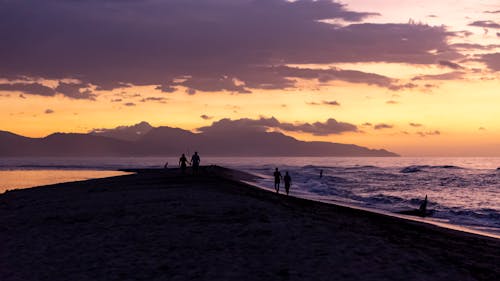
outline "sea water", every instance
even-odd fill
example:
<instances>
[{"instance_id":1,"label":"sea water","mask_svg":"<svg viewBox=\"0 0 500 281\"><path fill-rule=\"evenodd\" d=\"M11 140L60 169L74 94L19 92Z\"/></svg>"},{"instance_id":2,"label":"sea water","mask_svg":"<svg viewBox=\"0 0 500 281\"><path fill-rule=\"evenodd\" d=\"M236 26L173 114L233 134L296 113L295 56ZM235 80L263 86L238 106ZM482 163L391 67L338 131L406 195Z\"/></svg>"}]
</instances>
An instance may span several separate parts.
<instances>
[{"instance_id":1,"label":"sea water","mask_svg":"<svg viewBox=\"0 0 500 281\"><path fill-rule=\"evenodd\" d=\"M265 188L273 189L272 173L277 166L284 174L287 170L292 178L291 195L338 203L342 203L391 212L396 212L418 208L424 197L428 196L428 209L434 210L433 219L500 235L500 169L500 158L420 158L398 157L391 158L305 157L245 157L223 158L206 157L202 157L202 165L214 164L243 170L263 177L255 183ZM178 167L178 157L144 157L142 158L0 158L0 194L2 190L16 188L24 181L22 187L35 186L51 183L46 180L52 178L58 182L69 181L115 175L98 174L114 170L128 168L154 168L163 167L168 161L168 167ZM75 178L75 173L79 174L82 178ZM5 177L10 172L11 178Z\"/></svg>"}]
</instances>

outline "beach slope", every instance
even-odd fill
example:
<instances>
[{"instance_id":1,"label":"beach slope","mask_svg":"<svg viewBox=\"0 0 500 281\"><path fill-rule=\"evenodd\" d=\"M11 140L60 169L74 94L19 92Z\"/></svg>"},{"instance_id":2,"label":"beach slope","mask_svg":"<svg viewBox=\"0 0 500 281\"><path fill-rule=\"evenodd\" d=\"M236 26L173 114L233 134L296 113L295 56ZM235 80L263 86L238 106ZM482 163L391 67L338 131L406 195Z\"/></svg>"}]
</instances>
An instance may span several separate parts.
<instances>
[{"instance_id":1,"label":"beach slope","mask_svg":"<svg viewBox=\"0 0 500 281\"><path fill-rule=\"evenodd\" d=\"M0 280L206 280L494 280L500 276L500 240L446 229L369 212L279 195L239 182L238 179L250 179L251 175L219 167L203 167L200 176L181 175L177 169L165 170L139 170L137 174L12 191L0 195Z\"/></svg>"}]
</instances>

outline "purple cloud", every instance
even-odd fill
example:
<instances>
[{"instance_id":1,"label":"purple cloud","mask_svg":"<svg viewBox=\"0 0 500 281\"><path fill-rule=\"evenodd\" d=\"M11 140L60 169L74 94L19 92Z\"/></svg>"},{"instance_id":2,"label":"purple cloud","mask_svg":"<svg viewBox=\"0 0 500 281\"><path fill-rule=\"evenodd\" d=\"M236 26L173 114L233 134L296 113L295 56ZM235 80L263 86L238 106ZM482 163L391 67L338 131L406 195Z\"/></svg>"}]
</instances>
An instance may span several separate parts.
<instances>
[{"instance_id":1,"label":"purple cloud","mask_svg":"<svg viewBox=\"0 0 500 281\"><path fill-rule=\"evenodd\" d=\"M456 63L450 62L452 61L441 60L437 63L439 63L439 65L448 67L454 69L463 69L463 67Z\"/></svg>"},{"instance_id":2,"label":"purple cloud","mask_svg":"<svg viewBox=\"0 0 500 281\"><path fill-rule=\"evenodd\" d=\"M51 109L47 109L43 112L46 114L51 114L55 112Z\"/></svg>"},{"instance_id":3,"label":"purple cloud","mask_svg":"<svg viewBox=\"0 0 500 281\"><path fill-rule=\"evenodd\" d=\"M327 101L325 100L321 102L310 102L307 104L312 105L321 105L336 106L340 106L340 103L336 101Z\"/></svg>"},{"instance_id":4,"label":"purple cloud","mask_svg":"<svg viewBox=\"0 0 500 281\"><path fill-rule=\"evenodd\" d=\"M397 62L419 64L432 64L440 60L453 60L462 56L448 46L448 38L454 35L442 27L411 24L356 24L374 13L350 11L345 5L327 0L312 1L308 0L291 1L279 0L255 1L242 0L226 1L200 0L195 2L182 0L146 1L97 1L19 0L0 2L0 37L4 39L0 48L0 78L24 76L58 80L68 78L75 78L100 90L140 85L155 85L159 91L171 92L181 86L193 91L225 91L247 93L255 89L279 89L296 87L293 78L316 79L319 83L336 80L390 87L396 81L380 75L346 70L302 71L283 66L291 64L320 64L344 62ZM61 85L61 90L73 98L92 98L92 94L83 88L70 89L68 85ZM321 21L326 19L340 19L350 24L343 26L329 24ZM438 55L429 51L442 50Z\"/></svg>"},{"instance_id":5,"label":"purple cloud","mask_svg":"<svg viewBox=\"0 0 500 281\"><path fill-rule=\"evenodd\" d=\"M322 136L336 134L341 134L345 132L358 132L358 128L352 124L343 122L339 122L332 118L329 119L324 122L304 123L293 123L279 122L275 117L267 118L262 117L259 119L253 119L245 118L234 120L226 118L212 123L212 125L199 128L197 130L206 133L249 132L265 132L271 129L277 129L292 132L302 132Z\"/></svg>"},{"instance_id":6,"label":"purple cloud","mask_svg":"<svg viewBox=\"0 0 500 281\"><path fill-rule=\"evenodd\" d=\"M67 97L75 99L93 99L96 97L95 96L91 91L87 89L90 86L87 84L83 84L67 83L59 82L58 86L55 89L55 91L62 94Z\"/></svg>"},{"instance_id":7,"label":"purple cloud","mask_svg":"<svg viewBox=\"0 0 500 281\"><path fill-rule=\"evenodd\" d=\"M486 64L491 70L495 71L499 71L500 69L500 53L490 53L492 54L487 54L481 55L481 60L486 63Z\"/></svg>"},{"instance_id":8,"label":"purple cloud","mask_svg":"<svg viewBox=\"0 0 500 281\"><path fill-rule=\"evenodd\" d=\"M435 131L419 132L417 132L417 135L422 136L420 137L433 136L440 135L441 133L440 131L436 130Z\"/></svg>"},{"instance_id":9,"label":"purple cloud","mask_svg":"<svg viewBox=\"0 0 500 281\"><path fill-rule=\"evenodd\" d=\"M493 44L485 45L469 43L457 43L450 45L452 48L466 50L492 50L498 48L500 48L500 45L498 44Z\"/></svg>"},{"instance_id":10,"label":"purple cloud","mask_svg":"<svg viewBox=\"0 0 500 281\"><path fill-rule=\"evenodd\" d=\"M15 83L13 84L0 84L0 91L16 91L31 95L52 96L56 94L55 90L39 83Z\"/></svg>"},{"instance_id":11,"label":"purple cloud","mask_svg":"<svg viewBox=\"0 0 500 281\"><path fill-rule=\"evenodd\" d=\"M462 79L465 74L464 72L460 72L456 71L454 72L450 72L441 74L423 75L417 76L412 78L412 80L416 81L417 80L453 80ZM430 85L431 88L434 85Z\"/></svg>"},{"instance_id":12,"label":"purple cloud","mask_svg":"<svg viewBox=\"0 0 500 281\"><path fill-rule=\"evenodd\" d=\"M82 90L80 89L85 88L89 85L73 84L60 82L56 88L52 88L35 82L32 83L22 83L4 84L0 84L0 91L17 91L21 92L25 94L33 95L48 96L53 96L59 93L69 98L76 99L94 99L95 95L88 90Z\"/></svg>"},{"instance_id":13,"label":"purple cloud","mask_svg":"<svg viewBox=\"0 0 500 281\"><path fill-rule=\"evenodd\" d=\"M142 99L139 101L144 102L148 102L152 101L150 102L166 103L167 98L163 97L147 97Z\"/></svg>"},{"instance_id":14,"label":"purple cloud","mask_svg":"<svg viewBox=\"0 0 500 281\"><path fill-rule=\"evenodd\" d=\"M379 124L374 125L374 129L376 130L385 129L389 129L394 127L395 126L383 123L379 123Z\"/></svg>"},{"instance_id":15,"label":"purple cloud","mask_svg":"<svg viewBox=\"0 0 500 281\"><path fill-rule=\"evenodd\" d=\"M487 20L483 20L485 21L475 21L469 24L469 26L474 26L478 27L489 28L500 29L500 24L493 21Z\"/></svg>"}]
</instances>

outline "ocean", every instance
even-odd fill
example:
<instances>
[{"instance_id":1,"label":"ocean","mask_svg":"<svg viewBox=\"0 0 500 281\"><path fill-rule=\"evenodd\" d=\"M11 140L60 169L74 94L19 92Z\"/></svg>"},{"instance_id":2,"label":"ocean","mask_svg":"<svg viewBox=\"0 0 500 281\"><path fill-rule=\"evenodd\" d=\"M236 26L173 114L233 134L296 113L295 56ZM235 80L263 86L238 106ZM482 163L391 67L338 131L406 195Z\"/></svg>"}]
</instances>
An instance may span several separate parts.
<instances>
[{"instance_id":1,"label":"ocean","mask_svg":"<svg viewBox=\"0 0 500 281\"><path fill-rule=\"evenodd\" d=\"M216 164L249 172L263 177L254 184L267 189L273 189L272 173L277 166L282 172L288 171L292 178L291 195L311 199L351 205L393 213L418 208L424 197L428 196L428 209L434 210L431 220L469 228L500 235L500 168L500 158L446 158L426 157L418 158L404 157L384 158L358 157L354 158L344 157L242 157L226 158L206 157L202 156L202 165ZM104 177L123 174L115 170L126 168L154 168L163 167L167 161L170 167L177 167L178 157L144 157L140 158L0 158L0 193L8 189L23 188L54 183ZM323 176L319 177L322 169Z\"/></svg>"}]
</instances>

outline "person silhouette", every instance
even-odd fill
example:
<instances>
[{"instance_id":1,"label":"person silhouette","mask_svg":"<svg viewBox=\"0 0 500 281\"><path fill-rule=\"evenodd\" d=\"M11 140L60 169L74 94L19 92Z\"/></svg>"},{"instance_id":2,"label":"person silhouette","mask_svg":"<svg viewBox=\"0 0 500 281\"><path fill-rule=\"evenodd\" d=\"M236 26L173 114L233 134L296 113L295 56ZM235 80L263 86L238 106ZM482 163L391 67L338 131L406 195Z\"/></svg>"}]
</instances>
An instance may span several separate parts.
<instances>
[{"instance_id":1,"label":"person silhouette","mask_svg":"<svg viewBox=\"0 0 500 281\"><path fill-rule=\"evenodd\" d=\"M201 160L197 152L195 152L193 156L192 154L191 162L193 171L193 174L197 174L198 173L199 165Z\"/></svg>"},{"instance_id":2,"label":"person silhouette","mask_svg":"<svg viewBox=\"0 0 500 281\"><path fill-rule=\"evenodd\" d=\"M419 208L419 212L420 212L422 216L425 216L427 211L427 205L428 201L427 196L426 194L424 201L421 204Z\"/></svg>"},{"instance_id":3,"label":"person silhouette","mask_svg":"<svg viewBox=\"0 0 500 281\"><path fill-rule=\"evenodd\" d=\"M285 189L287 195L289 195L289 192L291 184L291 178L287 170L286 173L284 177Z\"/></svg>"},{"instance_id":4,"label":"person silhouette","mask_svg":"<svg viewBox=\"0 0 500 281\"><path fill-rule=\"evenodd\" d=\"M282 177L281 173L279 172L278 168L276 168L274 174L273 173L274 177L274 186L277 194L278 193L279 193L280 182Z\"/></svg>"},{"instance_id":5,"label":"person silhouette","mask_svg":"<svg viewBox=\"0 0 500 281\"><path fill-rule=\"evenodd\" d=\"M320 178L322 178L323 174L323 170L321 168L320 170Z\"/></svg>"},{"instance_id":6,"label":"person silhouette","mask_svg":"<svg viewBox=\"0 0 500 281\"><path fill-rule=\"evenodd\" d=\"M186 174L185 173L187 167L187 163L188 161L186 157L185 158L185 154L182 154L182 155L179 160L179 164L181 169L182 174Z\"/></svg>"}]
</instances>

